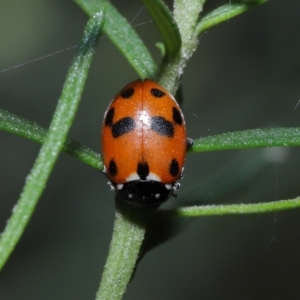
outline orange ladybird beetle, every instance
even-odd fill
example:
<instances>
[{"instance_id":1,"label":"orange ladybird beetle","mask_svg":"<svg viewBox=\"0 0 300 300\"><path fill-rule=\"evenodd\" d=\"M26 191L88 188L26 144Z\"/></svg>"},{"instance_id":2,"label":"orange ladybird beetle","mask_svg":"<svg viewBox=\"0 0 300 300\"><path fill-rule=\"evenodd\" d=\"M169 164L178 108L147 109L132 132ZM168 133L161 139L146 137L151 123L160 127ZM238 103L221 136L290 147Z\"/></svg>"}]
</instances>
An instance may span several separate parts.
<instances>
[{"instance_id":1,"label":"orange ladybird beetle","mask_svg":"<svg viewBox=\"0 0 300 300\"><path fill-rule=\"evenodd\" d=\"M157 83L149 79L132 81L122 89L111 102L105 114L102 129L102 151L104 166L104 171L110 180L108 184L112 190L116 190L117 195L126 202L139 206L158 206L167 200L181 185L176 181L183 177L183 171L187 145L191 145L191 140L187 139L185 121L181 110L174 97Z\"/></svg>"}]
</instances>

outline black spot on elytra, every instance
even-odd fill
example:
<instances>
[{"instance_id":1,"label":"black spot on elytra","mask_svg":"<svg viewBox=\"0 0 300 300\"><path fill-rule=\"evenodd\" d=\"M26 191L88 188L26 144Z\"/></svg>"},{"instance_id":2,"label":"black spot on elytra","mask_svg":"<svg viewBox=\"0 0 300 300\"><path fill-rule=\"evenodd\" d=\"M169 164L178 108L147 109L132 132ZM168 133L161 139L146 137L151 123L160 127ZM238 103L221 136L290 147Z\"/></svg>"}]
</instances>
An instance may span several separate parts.
<instances>
[{"instance_id":1,"label":"black spot on elytra","mask_svg":"<svg viewBox=\"0 0 300 300\"><path fill-rule=\"evenodd\" d=\"M113 123L114 114L115 112L114 108L112 108L107 112L105 120L105 126L107 126L111 127Z\"/></svg>"},{"instance_id":2,"label":"black spot on elytra","mask_svg":"<svg viewBox=\"0 0 300 300\"><path fill-rule=\"evenodd\" d=\"M128 88L130 89L125 90L121 93L121 97L125 99L127 99L131 98L134 93L134 89L132 88Z\"/></svg>"},{"instance_id":3,"label":"black spot on elytra","mask_svg":"<svg viewBox=\"0 0 300 300\"><path fill-rule=\"evenodd\" d=\"M181 115L179 111L176 107L173 107L173 119L176 124L181 125L182 125L182 119Z\"/></svg>"},{"instance_id":4,"label":"black spot on elytra","mask_svg":"<svg viewBox=\"0 0 300 300\"><path fill-rule=\"evenodd\" d=\"M151 118L151 123L150 128L154 131L161 135L165 135L169 137L172 137L174 134L174 127L172 123L173 122L168 121L163 117L157 116L155 116Z\"/></svg>"},{"instance_id":5,"label":"black spot on elytra","mask_svg":"<svg viewBox=\"0 0 300 300\"><path fill-rule=\"evenodd\" d=\"M135 128L135 123L133 118L129 117L124 117L112 125L112 136L116 138L131 131Z\"/></svg>"},{"instance_id":6,"label":"black spot on elytra","mask_svg":"<svg viewBox=\"0 0 300 300\"><path fill-rule=\"evenodd\" d=\"M151 93L154 97L159 98L163 97L165 94L163 91L155 88L152 88L151 91Z\"/></svg>"},{"instance_id":7,"label":"black spot on elytra","mask_svg":"<svg viewBox=\"0 0 300 300\"><path fill-rule=\"evenodd\" d=\"M139 176L141 180L146 180L146 178L149 174L149 167L147 163L148 162L139 162L137 168L137 173Z\"/></svg>"},{"instance_id":8,"label":"black spot on elytra","mask_svg":"<svg viewBox=\"0 0 300 300\"><path fill-rule=\"evenodd\" d=\"M108 173L112 176L116 176L117 172L117 167L115 162L112 158L109 163L108 169Z\"/></svg>"},{"instance_id":9,"label":"black spot on elytra","mask_svg":"<svg viewBox=\"0 0 300 300\"><path fill-rule=\"evenodd\" d=\"M179 171L179 165L177 160L175 159L174 158L171 162L169 170L170 174L174 177L178 175Z\"/></svg>"}]
</instances>

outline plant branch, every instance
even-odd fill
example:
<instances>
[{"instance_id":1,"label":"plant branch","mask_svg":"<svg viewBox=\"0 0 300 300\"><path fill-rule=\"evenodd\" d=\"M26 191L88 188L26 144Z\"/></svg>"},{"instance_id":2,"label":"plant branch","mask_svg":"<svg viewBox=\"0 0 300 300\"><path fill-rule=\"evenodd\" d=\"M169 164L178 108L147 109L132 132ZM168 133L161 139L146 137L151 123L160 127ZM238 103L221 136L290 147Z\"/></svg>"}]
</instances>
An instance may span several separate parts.
<instances>
[{"instance_id":1,"label":"plant branch","mask_svg":"<svg viewBox=\"0 0 300 300\"><path fill-rule=\"evenodd\" d=\"M127 287L132 277L136 264L142 242L144 238L146 228L149 218L156 210L147 210L126 204L122 201L116 200L116 208L114 229L113 236L110 246L109 254L107 260L102 277L100 286L96 296L96 300L119 300L123 298Z\"/></svg>"},{"instance_id":2,"label":"plant branch","mask_svg":"<svg viewBox=\"0 0 300 300\"><path fill-rule=\"evenodd\" d=\"M218 205L213 205L197 206L179 208L170 212L174 214L174 215L184 217L191 217L210 216L217 215L240 214L268 213L285 210L299 208L300 206L300 197L289 200L282 200L270 202L263 203L245 204Z\"/></svg>"},{"instance_id":3,"label":"plant branch","mask_svg":"<svg viewBox=\"0 0 300 300\"><path fill-rule=\"evenodd\" d=\"M19 116L13 114L7 111L0 109L0 130L3 130L33 141L38 143L43 144L46 139L48 133L47 129L44 128L33 122L27 120ZM93 151L89 148L71 139L67 139L63 144L62 151L63 151L85 163L98 170L103 170L103 164L99 154Z\"/></svg>"},{"instance_id":4,"label":"plant branch","mask_svg":"<svg viewBox=\"0 0 300 300\"><path fill-rule=\"evenodd\" d=\"M163 60L160 67L160 70L164 70L168 65L172 65L176 60L180 53L182 44L181 41L181 36L179 30L171 12L170 12L168 8L163 1L159 0L143 0L143 1L161 34L163 39L163 43L164 55ZM171 88L167 82L164 82L162 78L160 78L160 82L169 92Z\"/></svg>"},{"instance_id":5,"label":"plant branch","mask_svg":"<svg viewBox=\"0 0 300 300\"><path fill-rule=\"evenodd\" d=\"M206 137L194 140L193 146L190 150L190 152L197 152L212 151L221 150L244 149L281 146L300 146L300 128L275 128L273 129L260 129L241 131L226 133L218 135Z\"/></svg>"}]
</instances>

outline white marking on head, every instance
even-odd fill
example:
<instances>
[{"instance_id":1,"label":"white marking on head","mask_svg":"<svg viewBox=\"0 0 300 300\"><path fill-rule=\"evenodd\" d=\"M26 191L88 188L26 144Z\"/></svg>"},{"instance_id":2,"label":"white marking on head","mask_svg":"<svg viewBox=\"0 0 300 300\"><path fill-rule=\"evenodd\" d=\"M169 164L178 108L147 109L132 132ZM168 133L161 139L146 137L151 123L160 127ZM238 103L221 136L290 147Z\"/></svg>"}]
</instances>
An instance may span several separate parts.
<instances>
[{"instance_id":1,"label":"white marking on head","mask_svg":"<svg viewBox=\"0 0 300 300\"><path fill-rule=\"evenodd\" d=\"M145 178L148 180L156 181L161 182L161 178L157 175L154 173L150 172L148 176Z\"/></svg>"},{"instance_id":2,"label":"white marking on head","mask_svg":"<svg viewBox=\"0 0 300 300\"><path fill-rule=\"evenodd\" d=\"M128 182L138 180L140 179L139 175L137 173L133 173L131 174L126 178L126 182Z\"/></svg>"},{"instance_id":3,"label":"white marking on head","mask_svg":"<svg viewBox=\"0 0 300 300\"><path fill-rule=\"evenodd\" d=\"M152 173L150 172L148 176L146 178L147 180L158 181L156 182L161 182L161 178L154 173ZM126 182L134 181L136 180L140 180L140 176L136 173L132 173L131 175L126 178Z\"/></svg>"},{"instance_id":4,"label":"white marking on head","mask_svg":"<svg viewBox=\"0 0 300 300\"><path fill-rule=\"evenodd\" d=\"M160 194L155 194L155 198L158 199L160 198Z\"/></svg>"}]
</instances>

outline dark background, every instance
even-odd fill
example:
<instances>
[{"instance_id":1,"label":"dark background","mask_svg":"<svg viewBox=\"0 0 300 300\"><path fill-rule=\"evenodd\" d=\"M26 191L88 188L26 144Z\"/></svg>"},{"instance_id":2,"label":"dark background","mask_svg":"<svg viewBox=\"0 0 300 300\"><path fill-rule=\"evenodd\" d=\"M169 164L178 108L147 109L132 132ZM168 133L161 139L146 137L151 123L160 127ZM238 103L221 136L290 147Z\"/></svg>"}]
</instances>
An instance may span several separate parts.
<instances>
[{"instance_id":1,"label":"dark background","mask_svg":"<svg viewBox=\"0 0 300 300\"><path fill-rule=\"evenodd\" d=\"M183 110L185 114L189 136L195 138L227 132L259 128L299 126L300 106L295 108L300 98L300 20L299 15L300 3L296 1L273 0L210 30L200 37L199 47L185 70L182 82L184 97ZM141 262L125 299L300 299L299 279L300 275L300 212L296 210L261 215L206 217L190 220L179 235L148 253ZM59 158L42 197L17 247L0 275L0 299L11 300L44 299L94 299L105 261L111 236L114 217L113 193L106 188L107 180L98 172L63 153ZM215 204L259 202L294 198L300 194L300 165L298 148L276 148L191 154L187 159L185 176L177 199L170 200L168 205ZM0 8L0 70L12 67L75 45L80 39L87 17L72 1L52 0L2 1ZM74 53L74 49L0 73L0 107L48 128L69 66ZM104 37L99 44L80 107L70 133L71 137L98 152L100 127L105 109L117 91L127 83L138 77L108 38ZM39 151L40 145L5 132L0 132L0 228L3 229L20 194L26 178ZM135 27L158 63L161 56L153 44L162 39L152 22ZM129 20L133 19L142 7L141 1L112 1ZM150 21L145 8L132 24L138 24ZM226 2L208 1L206 10Z\"/></svg>"}]
</instances>

